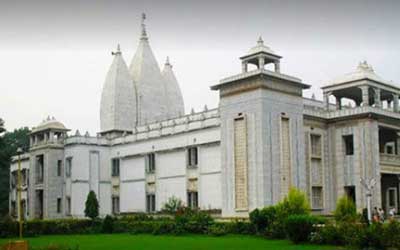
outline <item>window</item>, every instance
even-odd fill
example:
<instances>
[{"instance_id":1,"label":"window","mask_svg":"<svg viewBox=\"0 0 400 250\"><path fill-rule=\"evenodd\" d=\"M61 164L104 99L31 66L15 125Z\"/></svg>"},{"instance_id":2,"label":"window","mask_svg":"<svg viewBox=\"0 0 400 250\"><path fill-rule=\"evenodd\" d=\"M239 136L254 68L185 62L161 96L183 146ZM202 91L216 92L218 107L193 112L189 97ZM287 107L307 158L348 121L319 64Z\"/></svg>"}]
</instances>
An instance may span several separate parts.
<instances>
[{"instance_id":1,"label":"window","mask_svg":"<svg viewBox=\"0 0 400 250\"><path fill-rule=\"evenodd\" d=\"M66 215L71 215L71 199L70 197L66 197Z\"/></svg>"},{"instance_id":2,"label":"window","mask_svg":"<svg viewBox=\"0 0 400 250\"><path fill-rule=\"evenodd\" d=\"M58 160L57 163L57 176L61 177L62 175L62 160Z\"/></svg>"},{"instance_id":3,"label":"window","mask_svg":"<svg viewBox=\"0 0 400 250\"><path fill-rule=\"evenodd\" d=\"M386 152L387 151L386 153L389 154L394 154L393 146L387 146Z\"/></svg>"},{"instance_id":4,"label":"window","mask_svg":"<svg viewBox=\"0 0 400 250\"><path fill-rule=\"evenodd\" d=\"M321 135L311 134L310 139L311 137L311 155L314 156L321 156Z\"/></svg>"},{"instance_id":5,"label":"window","mask_svg":"<svg viewBox=\"0 0 400 250\"><path fill-rule=\"evenodd\" d=\"M356 203L356 193L355 186L346 186L344 187L345 193L349 199L351 199L354 203L355 205Z\"/></svg>"},{"instance_id":6,"label":"window","mask_svg":"<svg viewBox=\"0 0 400 250\"><path fill-rule=\"evenodd\" d=\"M198 148L196 147L192 147L188 149L188 166L191 167L197 167L198 163Z\"/></svg>"},{"instance_id":7,"label":"window","mask_svg":"<svg viewBox=\"0 0 400 250\"><path fill-rule=\"evenodd\" d=\"M388 203L389 207L396 207L396 188L389 188L388 191Z\"/></svg>"},{"instance_id":8,"label":"window","mask_svg":"<svg viewBox=\"0 0 400 250\"><path fill-rule=\"evenodd\" d=\"M155 201L155 194L147 194L146 197L146 211L149 213L155 212L156 208Z\"/></svg>"},{"instance_id":9,"label":"window","mask_svg":"<svg viewBox=\"0 0 400 250\"><path fill-rule=\"evenodd\" d=\"M43 183L44 167L44 157L43 155L39 155L37 156L36 157L36 164L35 168L36 180L36 184L38 184Z\"/></svg>"},{"instance_id":10,"label":"window","mask_svg":"<svg viewBox=\"0 0 400 250\"><path fill-rule=\"evenodd\" d=\"M155 163L155 154L153 153L149 153L151 154L148 154L147 153L145 162L146 166L146 171L149 173L154 173L155 171L156 166Z\"/></svg>"},{"instance_id":11,"label":"window","mask_svg":"<svg viewBox=\"0 0 400 250\"><path fill-rule=\"evenodd\" d=\"M112 176L114 177L118 177L120 174L120 160L119 158L116 158L112 159Z\"/></svg>"},{"instance_id":12,"label":"window","mask_svg":"<svg viewBox=\"0 0 400 250\"><path fill-rule=\"evenodd\" d=\"M354 153L354 144L353 135L346 135L348 136L343 136L345 147L345 154L348 155L353 155Z\"/></svg>"},{"instance_id":13,"label":"window","mask_svg":"<svg viewBox=\"0 0 400 250\"><path fill-rule=\"evenodd\" d=\"M190 191L187 194L187 203L188 207L193 208L197 208L198 206L198 192Z\"/></svg>"},{"instance_id":14,"label":"window","mask_svg":"<svg viewBox=\"0 0 400 250\"><path fill-rule=\"evenodd\" d=\"M68 157L67 159L66 157L66 168L65 166L66 177L71 177L72 163L72 157Z\"/></svg>"},{"instance_id":15,"label":"window","mask_svg":"<svg viewBox=\"0 0 400 250\"><path fill-rule=\"evenodd\" d=\"M118 196L113 196L112 199L112 213L114 214L118 214L120 211L120 201Z\"/></svg>"},{"instance_id":16,"label":"window","mask_svg":"<svg viewBox=\"0 0 400 250\"><path fill-rule=\"evenodd\" d=\"M312 208L315 209L319 209L323 208L323 188L321 187L313 186L312 189Z\"/></svg>"},{"instance_id":17,"label":"window","mask_svg":"<svg viewBox=\"0 0 400 250\"><path fill-rule=\"evenodd\" d=\"M62 199L61 198L57 198L57 213L61 213L62 211Z\"/></svg>"}]
</instances>

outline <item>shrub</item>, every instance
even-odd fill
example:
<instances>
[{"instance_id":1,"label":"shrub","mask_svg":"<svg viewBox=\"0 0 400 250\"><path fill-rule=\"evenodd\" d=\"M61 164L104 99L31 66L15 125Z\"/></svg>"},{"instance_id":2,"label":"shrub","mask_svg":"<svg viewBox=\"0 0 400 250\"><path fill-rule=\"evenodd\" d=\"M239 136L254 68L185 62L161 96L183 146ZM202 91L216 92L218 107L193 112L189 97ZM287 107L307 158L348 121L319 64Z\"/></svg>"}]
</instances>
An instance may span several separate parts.
<instances>
[{"instance_id":1,"label":"shrub","mask_svg":"<svg viewBox=\"0 0 400 250\"><path fill-rule=\"evenodd\" d=\"M280 212L279 216L285 216L285 220L289 215L295 215L310 214L311 211L309 203L305 193L295 188L291 188L289 191L288 195L286 196L282 202L277 205L280 209L277 211L281 211Z\"/></svg>"},{"instance_id":2,"label":"shrub","mask_svg":"<svg viewBox=\"0 0 400 250\"><path fill-rule=\"evenodd\" d=\"M385 245L388 247L397 248L395 249L400 249L400 223L397 221L391 221L387 224L385 224L384 232L383 234Z\"/></svg>"},{"instance_id":3,"label":"shrub","mask_svg":"<svg viewBox=\"0 0 400 250\"><path fill-rule=\"evenodd\" d=\"M250 221L253 225L257 233L261 234L266 232L268 227L270 227L272 224L276 219L276 207L274 206L270 206L268 207L262 208L261 210L257 209L254 210L250 213L249 218L250 216Z\"/></svg>"},{"instance_id":4,"label":"shrub","mask_svg":"<svg viewBox=\"0 0 400 250\"><path fill-rule=\"evenodd\" d=\"M222 236L227 234L227 231L224 225L222 224L215 224L211 225L208 229L208 234L214 236Z\"/></svg>"},{"instance_id":5,"label":"shrub","mask_svg":"<svg viewBox=\"0 0 400 250\"><path fill-rule=\"evenodd\" d=\"M11 217L7 215L0 221L0 237L9 237L17 235L18 231L18 223L11 218Z\"/></svg>"},{"instance_id":6,"label":"shrub","mask_svg":"<svg viewBox=\"0 0 400 250\"><path fill-rule=\"evenodd\" d=\"M98 217L99 213L99 204L96 195L94 191L90 191L87 197L87 199L85 205L85 211L84 209L85 216L90 218L93 220Z\"/></svg>"},{"instance_id":7,"label":"shrub","mask_svg":"<svg viewBox=\"0 0 400 250\"><path fill-rule=\"evenodd\" d=\"M154 228L153 229L152 234L156 235L175 234L181 234L182 232L178 229L177 228L175 223L171 221L159 221L161 222L157 222L153 223Z\"/></svg>"},{"instance_id":8,"label":"shrub","mask_svg":"<svg viewBox=\"0 0 400 250\"><path fill-rule=\"evenodd\" d=\"M312 232L315 232L315 226L319 224L323 223L323 219L319 217L310 215L291 215L286 219L285 224L285 228L286 234L290 240L291 240L296 244L301 242L305 242L309 240Z\"/></svg>"},{"instance_id":9,"label":"shrub","mask_svg":"<svg viewBox=\"0 0 400 250\"><path fill-rule=\"evenodd\" d=\"M102 230L100 230L104 233L113 233L114 222L114 218L109 215L107 215L104 219L102 225Z\"/></svg>"},{"instance_id":10,"label":"shrub","mask_svg":"<svg viewBox=\"0 0 400 250\"><path fill-rule=\"evenodd\" d=\"M355 221L357 217L356 207L354 203L351 199L346 196L342 196L338 201L334 213L335 220L339 222L342 221Z\"/></svg>"},{"instance_id":11,"label":"shrub","mask_svg":"<svg viewBox=\"0 0 400 250\"><path fill-rule=\"evenodd\" d=\"M178 210L184 207L183 204L182 200L174 196L168 198L167 202L163 204L163 206L162 210L167 213L171 214L175 214Z\"/></svg>"},{"instance_id":12,"label":"shrub","mask_svg":"<svg viewBox=\"0 0 400 250\"><path fill-rule=\"evenodd\" d=\"M175 221L176 225L178 231L182 233L207 233L208 228L214 221L212 217L208 214L206 212L197 210L193 210L189 208L180 208L177 212L175 217Z\"/></svg>"}]
</instances>

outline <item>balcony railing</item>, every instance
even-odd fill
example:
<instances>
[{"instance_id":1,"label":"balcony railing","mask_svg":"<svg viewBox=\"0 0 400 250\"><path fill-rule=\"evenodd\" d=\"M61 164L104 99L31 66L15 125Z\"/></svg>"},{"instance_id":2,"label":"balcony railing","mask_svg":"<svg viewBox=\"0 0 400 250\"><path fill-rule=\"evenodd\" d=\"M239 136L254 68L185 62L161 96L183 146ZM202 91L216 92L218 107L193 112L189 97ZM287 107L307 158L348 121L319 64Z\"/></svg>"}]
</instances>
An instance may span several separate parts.
<instances>
[{"instance_id":1,"label":"balcony railing","mask_svg":"<svg viewBox=\"0 0 400 250\"><path fill-rule=\"evenodd\" d=\"M400 167L400 155L390 154L380 154L380 164L383 165L387 165L391 166Z\"/></svg>"}]
</instances>

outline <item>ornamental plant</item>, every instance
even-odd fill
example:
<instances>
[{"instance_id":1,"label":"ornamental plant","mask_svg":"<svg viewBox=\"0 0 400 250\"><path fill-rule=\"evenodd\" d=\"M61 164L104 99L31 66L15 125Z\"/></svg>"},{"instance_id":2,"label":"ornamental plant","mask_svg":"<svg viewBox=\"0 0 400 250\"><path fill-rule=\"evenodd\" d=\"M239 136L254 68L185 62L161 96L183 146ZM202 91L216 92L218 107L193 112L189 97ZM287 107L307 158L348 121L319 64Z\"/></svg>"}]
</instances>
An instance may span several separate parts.
<instances>
[{"instance_id":1,"label":"ornamental plant","mask_svg":"<svg viewBox=\"0 0 400 250\"><path fill-rule=\"evenodd\" d=\"M96 195L94 191L90 191L87 197L87 199L85 205L85 211L84 209L85 216L90 218L93 220L99 216L99 204Z\"/></svg>"}]
</instances>

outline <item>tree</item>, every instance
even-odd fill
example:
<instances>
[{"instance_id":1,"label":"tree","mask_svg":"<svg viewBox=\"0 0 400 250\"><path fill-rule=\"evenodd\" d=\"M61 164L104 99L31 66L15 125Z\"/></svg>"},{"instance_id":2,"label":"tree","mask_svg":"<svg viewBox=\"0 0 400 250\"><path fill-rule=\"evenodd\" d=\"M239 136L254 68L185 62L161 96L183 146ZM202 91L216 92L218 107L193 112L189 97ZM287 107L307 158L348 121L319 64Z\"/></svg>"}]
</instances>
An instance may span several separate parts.
<instances>
[{"instance_id":1,"label":"tree","mask_svg":"<svg viewBox=\"0 0 400 250\"><path fill-rule=\"evenodd\" d=\"M21 147L25 153L29 150L29 136L30 130L26 127L17 129L12 132L5 132L0 138L0 217L7 215L9 206L8 202L9 188L9 170L11 162L11 157L17 154L17 148ZM4 123L0 118L0 122ZM0 125L0 129L2 127L0 123Z\"/></svg>"},{"instance_id":2,"label":"tree","mask_svg":"<svg viewBox=\"0 0 400 250\"><path fill-rule=\"evenodd\" d=\"M1 117L0 119L0 134L4 132L5 132L4 121Z\"/></svg>"},{"instance_id":3,"label":"tree","mask_svg":"<svg viewBox=\"0 0 400 250\"><path fill-rule=\"evenodd\" d=\"M356 207L352 199L351 199L346 195L340 198L337 202L336 208L334 212L334 216L337 222L338 221L355 221L357 218L357 212Z\"/></svg>"},{"instance_id":4,"label":"tree","mask_svg":"<svg viewBox=\"0 0 400 250\"><path fill-rule=\"evenodd\" d=\"M85 211L84 209L85 216L90 218L93 220L98 217L99 213L99 204L96 195L94 191L90 191L87 197L87 199L85 205Z\"/></svg>"}]
</instances>

